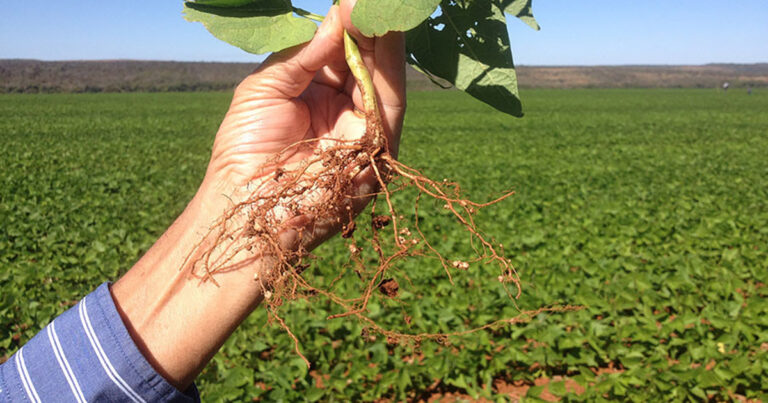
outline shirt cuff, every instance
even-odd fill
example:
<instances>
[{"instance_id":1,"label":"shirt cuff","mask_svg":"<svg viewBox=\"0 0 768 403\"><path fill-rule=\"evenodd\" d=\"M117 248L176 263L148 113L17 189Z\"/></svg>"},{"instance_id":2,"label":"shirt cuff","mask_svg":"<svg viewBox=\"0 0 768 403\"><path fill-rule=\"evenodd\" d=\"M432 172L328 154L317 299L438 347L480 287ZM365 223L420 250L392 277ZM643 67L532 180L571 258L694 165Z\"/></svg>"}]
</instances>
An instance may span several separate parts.
<instances>
[{"instance_id":1,"label":"shirt cuff","mask_svg":"<svg viewBox=\"0 0 768 403\"><path fill-rule=\"evenodd\" d=\"M149 363L139 350L127 330L117 310L109 289L109 283L104 283L74 306L53 321L24 346L0 368L0 378L5 385L0 393L0 400L14 395L22 400L57 401L116 401L149 402L200 402L199 392L193 384L183 393L166 381Z\"/></svg>"}]
</instances>

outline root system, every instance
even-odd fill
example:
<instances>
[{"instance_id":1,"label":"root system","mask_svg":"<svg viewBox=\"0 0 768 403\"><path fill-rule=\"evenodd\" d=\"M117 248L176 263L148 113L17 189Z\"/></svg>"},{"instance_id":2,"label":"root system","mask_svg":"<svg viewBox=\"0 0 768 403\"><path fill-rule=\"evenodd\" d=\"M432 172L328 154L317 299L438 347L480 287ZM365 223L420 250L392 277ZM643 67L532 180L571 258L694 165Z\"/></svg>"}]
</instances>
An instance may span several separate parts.
<instances>
[{"instance_id":1,"label":"root system","mask_svg":"<svg viewBox=\"0 0 768 403\"><path fill-rule=\"evenodd\" d=\"M321 296L337 305L341 311L327 319L354 317L363 324L365 335L380 334L392 343L419 343L427 339L446 343L449 337L525 321L539 313L575 309L567 306L520 312L515 318L498 320L480 327L446 334L432 333L408 334L386 329L367 316L369 303L377 292L384 298L397 298L400 286L391 274L398 262L415 256L434 259L442 266L451 284L455 275L469 271L475 265L495 265L499 281L513 302L521 293L519 277L500 244L482 232L474 218L479 210L497 203L511 196L510 192L484 204L465 199L458 184L445 180L434 180L393 158L388 149L371 80L352 39L347 34L345 41L348 64L363 94L363 113L366 119L366 133L359 141L310 140L295 144L274 156L262 169L270 175L260 175L258 182L251 184L245 201L233 205L211 228L202 252L188 257L187 266L203 281L216 282L216 273L253 267L256 262L268 261L267 269L255 269L254 279L262 288L269 317L280 325L294 340L297 353L306 360L299 350L300 342L279 314L282 304L293 299ZM351 266L363 284L361 295L350 298L332 292L333 283L322 286L309 283L302 274L313 260L310 250L328 228L339 229L347 242ZM448 259L430 242L419 224L419 204L422 199L430 199L441 205L469 235L476 256L466 260ZM393 201L392 193L413 188L418 195L414 204L406 206L414 212L405 217ZM298 165L288 166L282 163L284 154L298 149L311 152L312 157ZM362 175L372 175L377 186L375 191L362 194L354 179ZM361 232L362 220L354 221L356 210L371 199L370 218Z\"/></svg>"}]
</instances>

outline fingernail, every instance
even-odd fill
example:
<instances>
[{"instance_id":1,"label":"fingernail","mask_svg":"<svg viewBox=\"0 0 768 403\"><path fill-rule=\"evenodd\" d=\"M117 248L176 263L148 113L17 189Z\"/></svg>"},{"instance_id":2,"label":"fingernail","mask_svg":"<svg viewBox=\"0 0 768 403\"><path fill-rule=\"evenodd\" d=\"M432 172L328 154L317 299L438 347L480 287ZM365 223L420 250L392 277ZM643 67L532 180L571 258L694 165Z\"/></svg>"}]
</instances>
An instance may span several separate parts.
<instances>
[{"instance_id":1,"label":"fingernail","mask_svg":"<svg viewBox=\"0 0 768 403\"><path fill-rule=\"evenodd\" d=\"M278 245L285 250L294 250L298 248L301 239L298 231L294 229L286 229L288 230L281 231L278 236Z\"/></svg>"}]
</instances>

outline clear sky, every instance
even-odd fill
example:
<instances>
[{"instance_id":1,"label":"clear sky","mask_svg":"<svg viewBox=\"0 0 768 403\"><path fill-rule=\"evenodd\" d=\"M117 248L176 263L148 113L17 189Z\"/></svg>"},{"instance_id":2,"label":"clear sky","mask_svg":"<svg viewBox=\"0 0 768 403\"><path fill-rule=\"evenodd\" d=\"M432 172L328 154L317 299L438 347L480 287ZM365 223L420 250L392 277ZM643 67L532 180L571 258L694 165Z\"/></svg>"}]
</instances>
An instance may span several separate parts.
<instances>
[{"instance_id":1,"label":"clear sky","mask_svg":"<svg viewBox=\"0 0 768 403\"><path fill-rule=\"evenodd\" d=\"M515 19L510 19L509 30L516 64L533 65L658 64L751 63L768 62L768 0L534 0L533 11L543 30L536 32ZM262 57L249 54L215 39L199 24L186 22L181 16L181 0L138 0L126 1L104 0L24 0L4 2L0 17L0 58L27 58L47 60L106 59L178 60L189 61L259 61ZM294 0L295 5L323 14L331 0Z\"/></svg>"}]
</instances>

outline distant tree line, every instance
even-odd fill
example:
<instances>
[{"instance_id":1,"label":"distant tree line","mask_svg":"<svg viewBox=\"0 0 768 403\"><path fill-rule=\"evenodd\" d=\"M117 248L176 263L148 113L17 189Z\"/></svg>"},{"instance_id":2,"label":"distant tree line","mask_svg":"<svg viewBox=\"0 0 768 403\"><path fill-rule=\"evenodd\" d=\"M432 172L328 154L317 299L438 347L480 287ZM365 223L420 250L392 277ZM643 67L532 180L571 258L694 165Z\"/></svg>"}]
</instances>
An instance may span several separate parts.
<instances>
[{"instance_id":1,"label":"distant tree line","mask_svg":"<svg viewBox=\"0 0 768 403\"><path fill-rule=\"evenodd\" d=\"M197 91L230 90L246 75L254 69L254 64L236 63L201 63L141 61L74 61L46 62L31 60L0 60L0 92L10 93L95 92L136 92Z\"/></svg>"},{"instance_id":2,"label":"distant tree line","mask_svg":"<svg viewBox=\"0 0 768 403\"><path fill-rule=\"evenodd\" d=\"M255 63L176 62L119 60L111 61L45 61L12 59L0 61L0 93L53 93L58 92L81 93L110 92L226 91L232 89L255 68ZM727 80L732 88L768 86L768 64L733 65L725 64L698 66L556 66L550 67L518 66L518 74L521 88L718 88ZM422 75L410 69L407 74L407 82L410 90L429 90L438 88Z\"/></svg>"}]
</instances>

